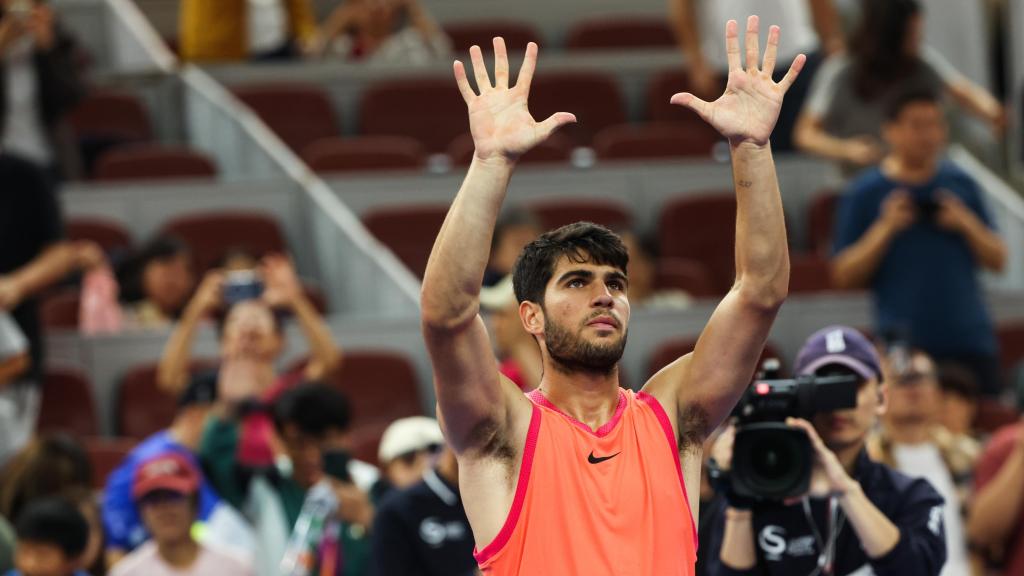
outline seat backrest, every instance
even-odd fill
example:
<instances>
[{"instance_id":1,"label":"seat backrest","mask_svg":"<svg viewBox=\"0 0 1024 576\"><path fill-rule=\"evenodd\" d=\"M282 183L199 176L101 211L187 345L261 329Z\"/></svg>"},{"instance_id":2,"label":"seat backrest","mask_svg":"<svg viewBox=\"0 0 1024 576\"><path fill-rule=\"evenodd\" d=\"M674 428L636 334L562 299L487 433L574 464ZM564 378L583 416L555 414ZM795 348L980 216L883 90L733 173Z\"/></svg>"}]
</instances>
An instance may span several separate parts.
<instances>
[{"instance_id":1,"label":"seat backrest","mask_svg":"<svg viewBox=\"0 0 1024 576\"><path fill-rule=\"evenodd\" d=\"M614 200L599 198L590 198L584 199L573 198L569 199L547 199L530 202L527 207L538 219L544 230L552 230L571 223L586 221L601 225L613 230L626 230L631 228L632 220L632 214L628 207Z\"/></svg>"},{"instance_id":2,"label":"seat backrest","mask_svg":"<svg viewBox=\"0 0 1024 576\"><path fill-rule=\"evenodd\" d=\"M65 233L68 239L76 241L81 240L92 241L98 245L108 254L128 252L133 246L131 235L125 227L116 221L104 218L90 217L72 217L65 222Z\"/></svg>"},{"instance_id":3,"label":"seat backrest","mask_svg":"<svg viewBox=\"0 0 1024 576\"><path fill-rule=\"evenodd\" d=\"M715 147L722 139L718 132L706 124L692 126L667 123L652 123L640 125L627 124L609 127L596 134L594 140L594 150L598 158L604 160L631 160L677 158L681 157L708 158L712 156Z\"/></svg>"},{"instance_id":4,"label":"seat backrest","mask_svg":"<svg viewBox=\"0 0 1024 576\"><path fill-rule=\"evenodd\" d=\"M648 366L648 378L653 375L679 358L694 351L697 341L697 337L685 337L666 341L656 348L652 354ZM786 364L777 347L771 342L767 342L758 361L759 366L766 359L773 358L780 361L780 365L784 368Z\"/></svg>"},{"instance_id":5,"label":"seat backrest","mask_svg":"<svg viewBox=\"0 0 1024 576\"><path fill-rule=\"evenodd\" d=\"M577 123L561 127L559 132L571 138L577 146L591 146L594 135L603 128L627 122L625 102L618 85L612 77L601 73L579 71L554 74L538 74L531 85L530 111L539 122L557 112L572 112L576 117Z\"/></svg>"},{"instance_id":6,"label":"seat backrest","mask_svg":"<svg viewBox=\"0 0 1024 576\"><path fill-rule=\"evenodd\" d=\"M331 101L323 89L317 86L294 83L238 86L233 89L236 96L249 107L293 150L298 153L316 140L339 135L342 130Z\"/></svg>"},{"instance_id":7,"label":"seat backrest","mask_svg":"<svg viewBox=\"0 0 1024 576\"><path fill-rule=\"evenodd\" d=\"M62 432L81 437L97 435L99 431L98 420L92 393L92 386L87 376L76 370L52 368L46 370L42 384L42 398L36 428L39 433Z\"/></svg>"},{"instance_id":8,"label":"seat backrest","mask_svg":"<svg viewBox=\"0 0 1024 576\"><path fill-rule=\"evenodd\" d=\"M185 147L157 145L153 144L140 144L114 148L102 154L95 165L94 179L101 181L158 180L193 178L213 178L218 174L215 162L207 155Z\"/></svg>"},{"instance_id":9,"label":"seat backrest","mask_svg":"<svg viewBox=\"0 0 1024 576\"><path fill-rule=\"evenodd\" d=\"M68 120L79 140L88 138L107 139L125 142L149 141L153 139L153 132L149 116L140 100L133 94L117 91L98 91L92 93L76 106L69 114Z\"/></svg>"},{"instance_id":10,"label":"seat backrest","mask_svg":"<svg viewBox=\"0 0 1024 576\"><path fill-rule=\"evenodd\" d=\"M68 288L47 295L42 298L40 309L40 315L43 326L50 329L77 330L79 326L80 294L77 288Z\"/></svg>"},{"instance_id":11,"label":"seat backrest","mask_svg":"<svg viewBox=\"0 0 1024 576\"><path fill-rule=\"evenodd\" d=\"M567 34L566 46L567 50L613 50L672 47L676 46L676 40L673 32L664 18L645 18L637 16L614 16L590 19L574 24Z\"/></svg>"},{"instance_id":12,"label":"seat backrest","mask_svg":"<svg viewBox=\"0 0 1024 576\"><path fill-rule=\"evenodd\" d=\"M680 257L699 261L707 267L720 294L724 294L732 286L735 276L734 260L736 201L731 192L723 192L683 197L670 201L663 207L658 226L658 235L661 257Z\"/></svg>"},{"instance_id":13,"label":"seat backrest","mask_svg":"<svg viewBox=\"0 0 1024 576\"><path fill-rule=\"evenodd\" d=\"M683 69L670 69L655 74L649 82L647 90L647 119L656 122L667 122L684 124L695 128L706 124L697 114L687 108L669 103L671 98L676 93L691 91L691 85L687 71ZM724 77L721 81L721 89L725 87Z\"/></svg>"},{"instance_id":14,"label":"seat backrest","mask_svg":"<svg viewBox=\"0 0 1024 576\"><path fill-rule=\"evenodd\" d=\"M661 290L682 290L694 298L705 298L717 296L719 293L706 266L699 261L683 258L660 258L658 262L655 280L655 288Z\"/></svg>"},{"instance_id":15,"label":"seat backrest","mask_svg":"<svg viewBox=\"0 0 1024 576\"><path fill-rule=\"evenodd\" d=\"M168 427L174 419L177 409L177 397L159 388L157 380L157 364L148 363L131 368L123 377L118 391L117 414L117 432L122 436L141 439Z\"/></svg>"},{"instance_id":16,"label":"seat backrest","mask_svg":"<svg viewBox=\"0 0 1024 576\"><path fill-rule=\"evenodd\" d=\"M824 258L831 256L834 238L834 227L840 194L832 190L826 189L820 191L811 201L808 211L808 232L811 250Z\"/></svg>"},{"instance_id":17,"label":"seat backrest","mask_svg":"<svg viewBox=\"0 0 1024 576\"><path fill-rule=\"evenodd\" d=\"M465 103L454 81L447 78L408 78L382 81L370 85L361 95L359 134L366 135L406 136L418 139L429 153L443 153L453 140L470 129Z\"/></svg>"},{"instance_id":18,"label":"seat backrest","mask_svg":"<svg viewBox=\"0 0 1024 576\"><path fill-rule=\"evenodd\" d=\"M472 45L477 45L486 50L491 46L493 38L499 36L504 39L507 47L510 52L525 50L526 46L529 42L539 43L540 36L536 29L528 23L509 20L478 20L472 21L448 23L444 24L444 30L452 43L453 50L457 53L466 53Z\"/></svg>"},{"instance_id":19,"label":"seat backrest","mask_svg":"<svg viewBox=\"0 0 1024 576\"><path fill-rule=\"evenodd\" d=\"M378 422L389 422L402 417L422 414L423 410L416 373L409 360L403 354L382 350L356 350L347 352L340 368L331 378L331 383L347 396L352 406L353 428Z\"/></svg>"},{"instance_id":20,"label":"seat backrest","mask_svg":"<svg viewBox=\"0 0 1024 576\"><path fill-rule=\"evenodd\" d=\"M414 273L422 277L434 242L448 211L447 205L426 205L424 206L405 206L375 209L364 216L363 221L365 226L380 242L386 246Z\"/></svg>"},{"instance_id":21,"label":"seat backrest","mask_svg":"<svg viewBox=\"0 0 1024 576\"><path fill-rule=\"evenodd\" d=\"M89 458L92 470L93 480L92 478L93 488L100 490L104 489L109 476L122 462L135 447L138 443L137 439L127 438L86 437L82 441Z\"/></svg>"},{"instance_id":22,"label":"seat backrest","mask_svg":"<svg viewBox=\"0 0 1024 576\"><path fill-rule=\"evenodd\" d=\"M1008 322L997 325L996 330L1000 351L1000 362L1003 370L1009 370L1024 360L1024 322Z\"/></svg>"},{"instance_id":23,"label":"seat backrest","mask_svg":"<svg viewBox=\"0 0 1024 576\"><path fill-rule=\"evenodd\" d=\"M272 215L256 212L243 212L224 211L199 213L177 217L165 223L161 229L162 233L179 238L190 248L197 271L201 274L210 269L230 251L234 249L241 249L257 257L272 253L287 253L287 246L283 233L276 219Z\"/></svg>"},{"instance_id":24,"label":"seat backrest","mask_svg":"<svg viewBox=\"0 0 1024 576\"><path fill-rule=\"evenodd\" d=\"M422 144L414 138L402 136L365 136L354 138L326 138L312 143L303 150L302 157L313 170L319 173L335 173L374 170L420 170L425 167L426 157Z\"/></svg>"}]
</instances>

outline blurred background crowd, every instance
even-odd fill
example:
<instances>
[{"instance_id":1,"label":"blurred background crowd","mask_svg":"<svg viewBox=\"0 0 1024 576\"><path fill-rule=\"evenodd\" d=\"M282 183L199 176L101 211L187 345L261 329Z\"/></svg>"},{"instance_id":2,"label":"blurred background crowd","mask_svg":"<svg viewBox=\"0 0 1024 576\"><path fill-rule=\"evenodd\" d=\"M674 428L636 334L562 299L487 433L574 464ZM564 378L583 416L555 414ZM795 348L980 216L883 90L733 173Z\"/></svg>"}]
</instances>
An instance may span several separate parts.
<instances>
[{"instance_id":1,"label":"blurred background crowd","mask_svg":"<svg viewBox=\"0 0 1024 576\"><path fill-rule=\"evenodd\" d=\"M0 572L37 576L168 574L476 575L472 535L458 495L458 468L434 415L430 368L419 337L418 284L436 234L473 152L464 106L451 75L451 60L501 34L516 61L530 40L543 52L530 103L536 118L566 109L580 121L524 156L494 238L481 303L503 373L528 392L541 381L539 351L520 323L509 274L522 247L542 232L576 220L591 220L619 232L629 248L633 332L620 375L633 388L689 349L718 299L732 285L735 206L725 143L693 114L667 102L678 91L713 99L724 87L723 23L752 14L783 28L780 62L807 53L809 63L786 99L773 141L790 234L793 267L790 295L764 353L788 377L804 338L827 324L854 325L876 345L886 374L887 409L865 442L872 458L932 483L946 501L947 574L1024 576L1024 135L1024 6L1015 0L671 0L490 3L477 0L0 0ZM702 488L700 574L728 573L709 561L724 511L714 482Z\"/></svg>"}]
</instances>

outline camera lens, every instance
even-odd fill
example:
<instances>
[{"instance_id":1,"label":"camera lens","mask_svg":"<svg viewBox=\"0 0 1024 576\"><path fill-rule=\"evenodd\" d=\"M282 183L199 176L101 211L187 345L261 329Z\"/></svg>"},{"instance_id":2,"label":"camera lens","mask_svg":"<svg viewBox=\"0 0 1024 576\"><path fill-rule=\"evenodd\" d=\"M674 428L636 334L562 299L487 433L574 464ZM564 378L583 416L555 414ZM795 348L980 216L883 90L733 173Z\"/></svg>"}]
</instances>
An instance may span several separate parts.
<instances>
[{"instance_id":1,"label":"camera lens","mask_svg":"<svg viewBox=\"0 0 1024 576\"><path fill-rule=\"evenodd\" d=\"M775 500L799 494L806 490L809 479L812 454L805 434L779 423L765 423L744 427L737 435L734 448L733 467L733 478L743 494Z\"/></svg>"}]
</instances>

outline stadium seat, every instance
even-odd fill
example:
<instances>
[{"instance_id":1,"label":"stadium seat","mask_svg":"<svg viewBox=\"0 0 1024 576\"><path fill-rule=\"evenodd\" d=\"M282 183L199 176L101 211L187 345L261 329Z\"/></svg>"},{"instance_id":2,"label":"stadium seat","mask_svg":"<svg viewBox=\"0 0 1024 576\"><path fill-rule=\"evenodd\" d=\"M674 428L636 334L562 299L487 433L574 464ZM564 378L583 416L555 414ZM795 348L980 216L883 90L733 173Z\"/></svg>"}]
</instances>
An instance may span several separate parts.
<instances>
[{"instance_id":1,"label":"stadium seat","mask_svg":"<svg viewBox=\"0 0 1024 576\"><path fill-rule=\"evenodd\" d=\"M720 294L727 292L733 284L735 276L734 261L736 202L734 195L730 192L723 191L699 196L687 196L670 201L663 206L658 225L659 250L661 257L674 257L695 260L705 265L711 274L714 285Z\"/></svg>"},{"instance_id":2,"label":"stadium seat","mask_svg":"<svg viewBox=\"0 0 1024 576\"><path fill-rule=\"evenodd\" d=\"M404 206L376 209L364 216L363 222L366 227L380 242L386 246L415 274L422 277L435 239L440 229L448 210L448 205L423 205L419 206Z\"/></svg>"},{"instance_id":3,"label":"stadium seat","mask_svg":"<svg viewBox=\"0 0 1024 576\"><path fill-rule=\"evenodd\" d=\"M185 147L150 144L138 144L127 146L121 146L105 152L97 161L94 172L94 179L100 181L159 180L193 178L214 178L218 171L214 160L205 154Z\"/></svg>"},{"instance_id":4,"label":"stadium seat","mask_svg":"<svg viewBox=\"0 0 1024 576\"><path fill-rule=\"evenodd\" d=\"M1024 322L1010 322L997 325L996 330L1000 352L1000 363L1003 370L1007 372L1024 360Z\"/></svg>"},{"instance_id":5,"label":"stadium seat","mask_svg":"<svg viewBox=\"0 0 1024 576\"><path fill-rule=\"evenodd\" d=\"M452 42L453 50L457 53L466 53L473 44L478 45L485 49L492 45L492 39L497 36L503 37L510 52L525 50L526 45L530 42L540 43L540 36L534 27L527 23L507 20L482 20L444 24L444 31Z\"/></svg>"},{"instance_id":6,"label":"stadium seat","mask_svg":"<svg viewBox=\"0 0 1024 576\"><path fill-rule=\"evenodd\" d=\"M825 292L838 290L833 286L831 279L831 271L829 261L816 253L808 254L791 254L791 264L789 294L801 294L817 292Z\"/></svg>"},{"instance_id":7,"label":"stadium seat","mask_svg":"<svg viewBox=\"0 0 1024 576\"><path fill-rule=\"evenodd\" d=\"M133 246L131 235L125 227L116 221L97 217L71 217L65 224L65 232L68 239L74 241L85 240L95 242L107 255L129 252Z\"/></svg>"},{"instance_id":8,"label":"stadium seat","mask_svg":"<svg viewBox=\"0 0 1024 576\"><path fill-rule=\"evenodd\" d=\"M197 272L201 274L213 267L231 250L240 249L258 257L271 253L287 253L287 247L282 231L277 221L272 215L255 212L233 212L225 211L193 214L178 217L165 223L161 229L161 233L177 237L190 247Z\"/></svg>"},{"instance_id":9,"label":"stadium seat","mask_svg":"<svg viewBox=\"0 0 1024 576\"><path fill-rule=\"evenodd\" d=\"M234 94L251 109L294 151L298 153L317 140L339 135L342 129L330 100L321 87L294 83L281 83L243 86L233 88Z\"/></svg>"},{"instance_id":10,"label":"stadium seat","mask_svg":"<svg viewBox=\"0 0 1024 576\"><path fill-rule=\"evenodd\" d=\"M664 18L648 18L637 16L607 16L585 20L575 24L567 31L566 50L615 50L649 48L671 48L677 45L675 35Z\"/></svg>"},{"instance_id":11,"label":"stadium seat","mask_svg":"<svg viewBox=\"0 0 1024 576\"><path fill-rule=\"evenodd\" d=\"M318 140L306 147L302 152L302 157L312 170L322 174L377 170L421 170L425 167L426 157L423 147L418 140L409 137L397 136L368 136L344 139L335 137Z\"/></svg>"},{"instance_id":12,"label":"stadium seat","mask_svg":"<svg viewBox=\"0 0 1024 576\"><path fill-rule=\"evenodd\" d=\"M597 198L589 198L583 199L574 198L570 199L547 199L530 202L526 206L538 219L544 230L551 230L574 222L585 221L596 223L614 230L623 230L630 229L632 224L632 215L630 209L619 201Z\"/></svg>"},{"instance_id":13,"label":"stadium seat","mask_svg":"<svg viewBox=\"0 0 1024 576\"><path fill-rule=\"evenodd\" d=\"M554 74L538 74L531 85L530 110L536 120L542 121L556 112L571 112L577 117L577 123L561 127L559 132L571 138L577 146L591 146L594 135L604 128L627 122L625 102L615 79L603 73L579 71Z\"/></svg>"},{"instance_id":14,"label":"stadium seat","mask_svg":"<svg viewBox=\"0 0 1024 576\"><path fill-rule=\"evenodd\" d=\"M150 141L154 139L153 129L147 112L139 98L132 94L118 91L98 91L92 93L77 106L68 116L68 121L76 137L87 175L91 175L96 162L100 155L109 149L124 144Z\"/></svg>"},{"instance_id":15,"label":"stadium seat","mask_svg":"<svg viewBox=\"0 0 1024 576\"><path fill-rule=\"evenodd\" d=\"M177 398L159 388L157 382L157 364L149 363L134 367L127 372L122 379L117 393L117 413L116 420L117 432L120 436L142 439L169 426L173 420L177 409Z\"/></svg>"},{"instance_id":16,"label":"stadium seat","mask_svg":"<svg viewBox=\"0 0 1024 576\"><path fill-rule=\"evenodd\" d=\"M40 312L41 322L46 329L68 330L77 330L79 325L80 294L78 288L67 288L49 293L41 299Z\"/></svg>"},{"instance_id":17,"label":"stadium seat","mask_svg":"<svg viewBox=\"0 0 1024 576\"><path fill-rule=\"evenodd\" d=\"M651 123L638 125L627 124L607 127L594 136L594 148L596 156L602 160L635 160L689 157L700 158L711 158L714 146L723 140L714 130L694 130L669 123Z\"/></svg>"},{"instance_id":18,"label":"stadium seat","mask_svg":"<svg viewBox=\"0 0 1024 576\"><path fill-rule=\"evenodd\" d=\"M519 158L518 164L566 164L571 161L573 146L573 141L563 134L555 132L547 139L537 145ZM471 162L475 149L471 134L466 133L455 139L448 148L448 154L454 166L468 166Z\"/></svg>"},{"instance_id":19,"label":"stadium seat","mask_svg":"<svg viewBox=\"0 0 1024 576\"><path fill-rule=\"evenodd\" d=\"M683 258L659 258L657 265L657 270L655 280L655 289L660 290L682 290L694 298L706 298L718 296L720 292L716 289L710 273L705 265L697 261Z\"/></svg>"},{"instance_id":20,"label":"stadium seat","mask_svg":"<svg viewBox=\"0 0 1024 576\"><path fill-rule=\"evenodd\" d=\"M690 91L690 82L686 69L672 69L655 74L649 82L647 90L647 117L650 121L679 123L684 124L694 130L710 129L718 137L718 133L706 123L695 113L687 108L669 103L673 94ZM725 83L723 78L721 86L724 90Z\"/></svg>"},{"instance_id":21,"label":"stadium seat","mask_svg":"<svg viewBox=\"0 0 1024 576\"><path fill-rule=\"evenodd\" d=\"M808 211L808 234L811 250L821 256L827 258L831 256L834 239L834 226L840 194L832 190L825 189L820 191L811 201Z\"/></svg>"},{"instance_id":22,"label":"stadium seat","mask_svg":"<svg viewBox=\"0 0 1024 576\"><path fill-rule=\"evenodd\" d=\"M104 489L108 477L114 471L137 444L137 440L132 438L84 437L82 441L89 458L92 470L93 479L93 487L98 490Z\"/></svg>"},{"instance_id":23,"label":"stadium seat","mask_svg":"<svg viewBox=\"0 0 1024 576\"><path fill-rule=\"evenodd\" d=\"M680 357L693 351L697 341L697 337L685 337L667 341L658 346L652 354L648 366L648 376L652 376L665 367ZM758 363L770 358L778 359L784 371L786 363L776 346L769 341L765 346Z\"/></svg>"},{"instance_id":24,"label":"stadium seat","mask_svg":"<svg viewBox=\"0 0 1024 576\"><path fill-rule=\"evenodd\" d=\"M92 386L87 376L76 370L51 368L46 370L42 385L42 396L36 430L40 433L63 432L79 437L99 435L99 429L95 406L92 394Z\"/></svg>"},{"instance_id":25,"label":"stadium seat","mask_svg":"<svg viewBox=\"0 0 1024 576\"><path fill-rule=\"evenodd\" d=\"M429 153L443 153L453 140L469 130L465 103L454 81L446 78L416 78L387 80L372 84L361 94L359 134L378 136L405 136L420 141Z\"/></svg>"}]
</instances>

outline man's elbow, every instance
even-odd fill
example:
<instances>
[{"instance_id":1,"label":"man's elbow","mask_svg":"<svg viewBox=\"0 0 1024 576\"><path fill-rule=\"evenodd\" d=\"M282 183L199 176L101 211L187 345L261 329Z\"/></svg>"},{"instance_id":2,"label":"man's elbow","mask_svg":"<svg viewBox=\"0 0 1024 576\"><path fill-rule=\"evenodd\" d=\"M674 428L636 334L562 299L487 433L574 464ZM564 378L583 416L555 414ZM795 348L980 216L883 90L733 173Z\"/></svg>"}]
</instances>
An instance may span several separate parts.
<instances>
[{"instance_id":1,"label":"man's elbow","mask_svg":"<svg viewBox=\"0 0 1024 576\"><path fill-rule=\"evenodd\" d=\"M767 314L775 315L788 296L789 275L787 274L767 282L746 282L739 279L737 286L740 297L747 306Z\"/></svg>"},{"instance_id":2,"label":"man's elbow","mask_svg":"<svg viewBox=\"0 0 1024 576\"><path fill-rule=\"evenodd\" d=\"M850 267L841 261L834 261L830 267L830 277L831 283L836 289L843 290L852 290L859 289L864 287L862 282L858 281Z\"/></svg>"},{"instance_id":3,"label":"man's elbow","mask_svg":"<svg viewBox=\"0 0 1024 576\"><path fill-rule=\"evenodd\" d=\"M426 333L451 333L460 331L472 322L477 316L479 309L478 303L462 306L456 306L449 302L442 302L424 295L421 299L421 311L420 316L422 330Z\"/></svg>"}]
</instances>

